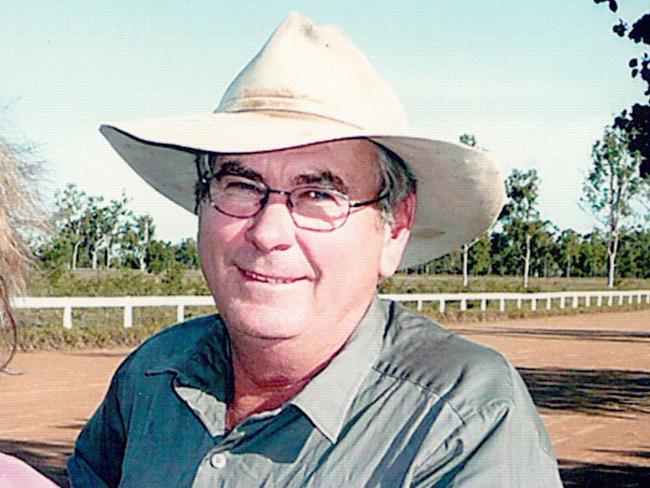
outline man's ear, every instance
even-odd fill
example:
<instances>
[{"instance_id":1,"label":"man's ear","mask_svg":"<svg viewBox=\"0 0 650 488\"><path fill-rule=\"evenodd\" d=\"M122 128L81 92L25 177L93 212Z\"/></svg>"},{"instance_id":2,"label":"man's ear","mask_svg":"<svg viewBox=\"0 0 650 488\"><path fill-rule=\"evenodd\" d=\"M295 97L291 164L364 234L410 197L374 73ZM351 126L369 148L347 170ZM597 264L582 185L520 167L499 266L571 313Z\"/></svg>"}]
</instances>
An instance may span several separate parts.
<instances>
[{"instance_id":1,"label":"man's ear","mask_svg":"<svg viewBox=\"0 0 650 488\"><path fill-rule=\"evenodd\" d=\"M385 231L384 242L379 271L379 277L382 278L392 276L398 267L410 236L410 230L415 219L416 213L417 199L415 194L411 194L402 200L399 204L395 212L393 222L385 222Z\"/></svg>"}]
</instances>

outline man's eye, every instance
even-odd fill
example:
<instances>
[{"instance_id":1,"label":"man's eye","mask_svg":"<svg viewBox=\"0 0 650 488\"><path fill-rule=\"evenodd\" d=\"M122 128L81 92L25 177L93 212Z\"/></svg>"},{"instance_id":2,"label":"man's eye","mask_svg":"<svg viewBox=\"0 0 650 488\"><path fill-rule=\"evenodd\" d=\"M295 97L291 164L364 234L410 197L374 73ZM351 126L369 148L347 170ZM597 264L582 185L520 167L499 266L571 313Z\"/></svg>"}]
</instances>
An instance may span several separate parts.
<instances>
[{"instance_id":1,"label":"man's eye","mask_svg":"<svg viewBox=\"0 0 650 488\"><path fill-rule=\"evenodd\" d=\"M250 183L249 183L238 181L234 182L228 182L226 186L226 189L252 191L260 189L257 186Z\"/></svg>"},{"instance_id":2,"label":"man's eye","mask_svg":"<svg viewBox=\"0 0 650 488\"><path fill-rule=\"evenodd\" d=\"M300 193L299 198L302 201L306 203L325 203L332 202L336 203L338 200L336 195L332 192L328 190L308 189Z\"/></svg>"},{"instance_id":3,"label":"man's eye","mask_svg":"<svg viewBox=\"0 0 650 488\"><path fill-rule=\"evenodd\" d=\"M241 193L254 193L256 194L264 192L262 188L250 181L238 179L225 179L221 181L221 183L223 189L228 192Z\"/></svg>"}]
</instances>

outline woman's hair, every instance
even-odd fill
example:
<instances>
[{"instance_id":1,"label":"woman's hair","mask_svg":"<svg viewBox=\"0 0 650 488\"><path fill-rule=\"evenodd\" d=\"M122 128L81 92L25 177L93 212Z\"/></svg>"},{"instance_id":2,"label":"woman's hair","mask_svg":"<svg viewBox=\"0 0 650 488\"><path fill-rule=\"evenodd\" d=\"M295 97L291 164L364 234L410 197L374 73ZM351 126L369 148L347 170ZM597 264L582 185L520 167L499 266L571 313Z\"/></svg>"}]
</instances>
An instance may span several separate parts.
<instances>
[{"instance_id":1,"label":"woman's hair","mask_svg":"<svg viewBox=\"0 0 650 488\"><path fill-rule=\"evenodd\" d=\"M44 221L40 208L39 194L36 185L40 162L34 159L32 149L29 145L12 144L0 135L0 305L7 314L11 315L10 298L24 289L26 270L30 263L31 253L24 233L42 228Z\"/></svg>"}]
</instances>

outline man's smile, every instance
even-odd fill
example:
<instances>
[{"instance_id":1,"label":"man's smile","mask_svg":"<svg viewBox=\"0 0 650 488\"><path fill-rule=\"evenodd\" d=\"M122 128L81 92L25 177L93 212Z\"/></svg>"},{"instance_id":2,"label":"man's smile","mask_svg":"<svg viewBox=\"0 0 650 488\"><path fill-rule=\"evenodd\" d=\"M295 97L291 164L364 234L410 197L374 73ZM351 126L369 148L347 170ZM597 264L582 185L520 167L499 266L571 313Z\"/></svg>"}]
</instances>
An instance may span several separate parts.
<instances>
[{"instance_id":1,"label":"man's smile","mask_svg":"<svg viewBox=\"0 0 650 488\"><path fill-rule=\"evenodd\" d=\"M241 275L248 281L264 283L276 285L290 284L305 280L307 277L289 277L265 273L256 272L236 266Z\"/></svg>"}]
</instances>

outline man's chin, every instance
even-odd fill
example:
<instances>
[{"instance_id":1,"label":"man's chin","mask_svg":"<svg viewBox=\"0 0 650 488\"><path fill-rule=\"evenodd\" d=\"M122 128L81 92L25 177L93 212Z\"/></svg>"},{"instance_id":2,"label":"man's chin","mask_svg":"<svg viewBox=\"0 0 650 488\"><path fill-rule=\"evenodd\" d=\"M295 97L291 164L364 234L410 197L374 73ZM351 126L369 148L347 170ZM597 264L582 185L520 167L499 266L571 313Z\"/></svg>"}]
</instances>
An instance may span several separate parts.
<instances>
[{"instance_id":1,"label":"man's chin","mask_svg":"<svg viewBox=\"0 0 650 488\"><path fill-rule=\"evenodd\" d=\"M300 335L310 322L302 311L285 304L264 303L256 304L247 303L246 305L240 304L223 311L226 324L231 334L236 333L260 339L275 340L286 340Z\"/></svg>"}]
</instances>

